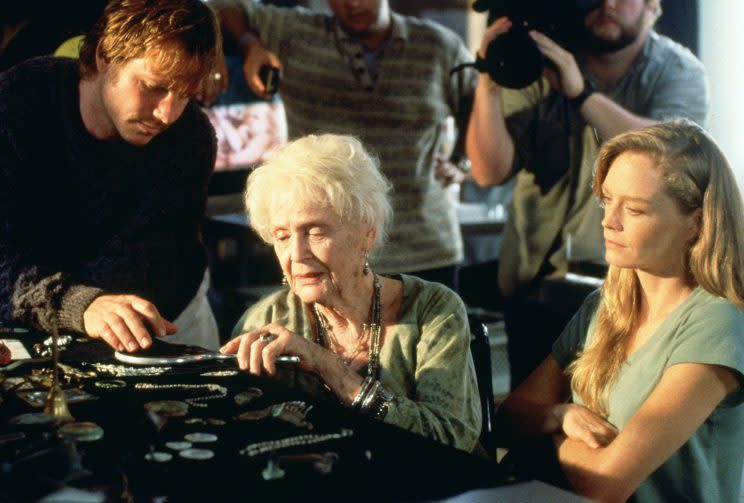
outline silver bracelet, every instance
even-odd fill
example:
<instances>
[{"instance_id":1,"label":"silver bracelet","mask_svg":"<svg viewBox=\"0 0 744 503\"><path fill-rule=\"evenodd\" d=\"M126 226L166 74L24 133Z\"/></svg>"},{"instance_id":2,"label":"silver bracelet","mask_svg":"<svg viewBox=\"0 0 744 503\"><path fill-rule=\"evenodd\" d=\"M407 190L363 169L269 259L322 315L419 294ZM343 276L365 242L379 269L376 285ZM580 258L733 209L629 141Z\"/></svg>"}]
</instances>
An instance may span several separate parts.
<instances>
[{"instance_id":1,"label":"silver bracelet","mask_svg":"<svg viewBox=\"0 0 744 503\"><path fill-rule=\"evenodd\" d=\"M372 387L371 387L361 403L360 410L363 414L367 413L381 385L380 381L375 381Z\"/></svg>"},{"instance_id":2,"label":"silver bracelet","mask_svg":"<svg viewBox=\"0 0 744 503\"><path fill-rule=\"evenodd\" d=\"M368 409L369 415L378 420L383 420L387 414L390 405L396 397L392 393L383 386L381 384L377 389L374 397Z\"/></svg>"},{"instance_id":3,"label":"silver bracelet","mask_svg":"<svg viewBox=\"0 0 744 503\"><path fill-rule=\"evenodd\" d=\"M363 382L358 393L352 402L351 407L353 410L357 410L360 406L374 380L374 378L370 375L368 375Z\"/></svg>"}]
</instances>

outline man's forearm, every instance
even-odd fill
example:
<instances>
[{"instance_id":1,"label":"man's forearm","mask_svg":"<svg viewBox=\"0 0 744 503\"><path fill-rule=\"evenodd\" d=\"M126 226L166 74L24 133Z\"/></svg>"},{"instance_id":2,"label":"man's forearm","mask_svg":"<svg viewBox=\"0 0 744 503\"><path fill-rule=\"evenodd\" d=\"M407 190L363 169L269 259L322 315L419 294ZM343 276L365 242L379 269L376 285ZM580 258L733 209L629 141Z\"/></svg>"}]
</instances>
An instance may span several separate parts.
<instances>
[{"instance_id":1,"label":"man's forearm","mask_svg":"<svg viewBox=\"0 0 744 503\"><path fill-rule=\"evenodd\" d=\"M54 323L59 329L83 332L82 314L93 299L102 293L101 289L88 286L71 284L68 275L60 272L49 274L42 273L38 267L28 269L18 276L10 300L10 312L12 319L38 328L45 331L50 331Z\"/></svg>"},{"instance_id":2,"label":"man's forearm","mask_svg":"<svg viewBox=\"0 0 744 503\"><path fill-rule=\"evenodd\" d=\"M629 111L613 101L608 97L598 92L589 96L582 105L580 111L583 116L589 125L595 128L602 141L606 141L622 133L652 125L657 123L657 120L640 116Z\"/></svg>"},{"instance_id":3,"label":"man's forearm","mask_svg":"<svg viewBox=\"0 0 744 503\"><path fill-rule=\"evenodd\" d=\"M507 130L503 115L500 90L493 88L488 76L481 75L476 89L474 103L466 138L466 151L472 166L471 176L476 183L481 186L491 186L503 183L510 173L514 158L514 143Z\"/></svg>"},{"instance_id":4,"label":"man's forearm","mask_svg":"<svg viewBox=\"0 0 744 503\"><path fill-rule=\"evenodd\" d=\"M225 6L221 7L218 7L218 14L223 35L227 39L238 45L242 36L250 32L245 21L245 14L242 9L236 6Z\"/></svg>"}]
</instances>

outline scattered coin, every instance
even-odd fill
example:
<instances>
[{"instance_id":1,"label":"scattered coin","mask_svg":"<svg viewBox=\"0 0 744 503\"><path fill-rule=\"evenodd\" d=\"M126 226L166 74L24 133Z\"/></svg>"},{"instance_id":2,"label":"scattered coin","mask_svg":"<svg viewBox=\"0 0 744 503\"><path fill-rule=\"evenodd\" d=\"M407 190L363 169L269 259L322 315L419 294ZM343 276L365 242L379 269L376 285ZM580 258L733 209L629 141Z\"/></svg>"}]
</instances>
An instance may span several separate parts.
<instances>
[{"instance_id":1,"label":"scattered coin","mask_svg":"<svg viewBox=\"0 0 744 503\"><path fill-rule=\"evenodd\" d=\"M189 433L184 436L185 440L195 443L205 443L214 442L218 440L218 436L210 433L196 432L194 433Z\"/></svg>"},{"instance_id":2,"label":"scattered coin","mask_svg":"<svg viewBox=\"0 0 744 503\"><path fill-rule=\"evenodd\" d=\"M58 435L63 438L67 438L74 441L85 442L89 442L96 441L103 437L104 431L100 426L92 422L73 422L65 424L59 428Z\"/></svg>"},{"instance_id":3,"label":"scattered coin","mask_svg":"<svg viewBox=\"0 0 744 503\"><path fill-rule=\"evenodd\" d=\"M158 451L147 452L144 457L148 461L161 463L170 461L174 457L170 453Z\"/></svg>"},{"instance_id":4,"label":"scattered coin","mask_svg":"<svg viewBox=\"0 0 744 503\"><path fill-rule=\"evenodd\" d=\"M171 441L165 443L165 446L172 450L179 451L193 447L191 442L183 441Z\"/></svg>"},{"instance_id":5,"label":"scattered coin","mask_svg":"<svg viewBox=\"0 0 744 503\"><path fill-rule=\"evenodd\" d=\"M186 459L195 460L206 460L214 457L214 451L207 449L192 448L179 451L179 456L180 456Z\"/></svg>"}]
</instances>

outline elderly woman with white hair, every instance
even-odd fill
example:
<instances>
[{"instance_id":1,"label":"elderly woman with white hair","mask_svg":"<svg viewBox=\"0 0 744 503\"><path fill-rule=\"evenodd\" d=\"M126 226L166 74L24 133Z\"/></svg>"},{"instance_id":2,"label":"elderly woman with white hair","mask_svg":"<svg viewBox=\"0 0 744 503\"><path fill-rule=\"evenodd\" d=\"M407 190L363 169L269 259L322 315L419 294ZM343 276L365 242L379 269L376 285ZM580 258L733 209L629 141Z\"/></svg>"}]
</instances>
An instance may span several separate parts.
<instances>
[{"instance_id":1,"label":"elderly woman with white hair","mask_svg":"<svg viewBox=\"0 0 744 503\"><path fill-rule=\"evenodd\" d=\"M303 137L283 147L270 161L250 173L245 198L250 224L263 240L273 246L288 286L250 307L235 327L237 336L222 348L223 353L237 353L240 368L255 374L276 374L276 357L287 354L300 356L300 369L317 375L342 404L386 422L470 452L478 441L481 421L480 404L470 345L470 335L465 307L457 295L445 286L404 275L383 278L369 269L368 255L383 242L385 227L393 215L387 195L391 186L380 172L376 160L367 153L359 141L350 136L322 135Z\"/></svg>"}]
</instances>

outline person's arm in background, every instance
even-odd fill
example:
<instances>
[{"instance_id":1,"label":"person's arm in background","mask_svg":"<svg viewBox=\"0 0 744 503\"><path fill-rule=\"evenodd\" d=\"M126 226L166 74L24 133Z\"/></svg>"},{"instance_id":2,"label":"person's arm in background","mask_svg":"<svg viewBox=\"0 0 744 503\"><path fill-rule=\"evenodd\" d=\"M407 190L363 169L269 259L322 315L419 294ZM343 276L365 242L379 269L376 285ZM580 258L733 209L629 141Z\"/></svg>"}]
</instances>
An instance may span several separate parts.
<instances>
[{"instance_id":1,"label":"person's arm in background","mask_svg":"<svg viewBox=\"0 0 744 503\"><path fill-rule=\"evenodd\" d=\"M490 79L487 73L481 73L478 80L465 142L466 153L471 163L471 177L479 186L489 186L504 183L512 170L515 156L515 147L514 142L507 129L503 111L501 87ZM503 17L498 19L487 28L482 40L479 52L479 57L484 58L489 43L498 36L507 32L511 26L511 21Z\"/></svg>"},{"instance_id":2,"label":"person's arm in background","mask_svg":"<svg viewBox=\"0 0 744 503\"><path fill-rule=\"evenodd\" d=\"M632 113L599 92L593 92L584 102L581 106L580 111L588 124L597 129L601 138L608 139L627 131L638 129L655 124L657 120L645 117ZM570 100L577 97L584 91L585 85L584 78L572 53L564 49L545 35L534 30L530 32L531 38L535 41L542 54L554 63L556 70L546 68L545 73L553 89L557 91Z\"/></svg>"},{"instance_id":3,"label":"person's arm in background","mask_svg":"<svg viewBox=\"0 0 744 503\"><path fill-rule=\"evenodd\" d=\"M435 177L446 187L452 184L461 184L470 178L470 162L465 152L465 142L468 124L472 112L474 95L478 77L477 71L470 66L472 56L458 35L451 33L449 37L443 36L440 57L433 59L434 64L441 64L444 68L442 87L444 91L442 97L449 107L450 114L441 125L441 143L435 158Z\"/></svg>"},{"instance_id":4,"label":"person's arm in background","mask_svg":"<svg viewBox=\"0 0 744 503\"><path fill-rule=\"evenodd\" d=\"M709 106L708 87L703 68L671 64L659 78L653 82L653 90L648 108L643 115L628 110L600 92L593 92L581 105L580 112L588 124L596 129L600 137L605 140L628 131L646 127L668 118L687 117L705 127ZM540 32L532 31L530 35L544 55L554 63L557 71L545 69L552 87L569 99L575 98L584 91L585 85L584 79L573 55Z\"/></svg>"},{"instance_id":5,"label":"person's arm in background","mask_svg":"<svg viewBox=\"0 0 744 503\"><path fill-rule=\"evenodd\" d=\"M253 2L246 1L241 3L223 1L211 1L218 14L223 36L242 52L243 60L243 71L246 83L255 94L265 99L271 99L271 94L266 93L266 88L259 75L260 68L265 65L271 66L281 69L281 62L276 53L264 47L260 38L260 30L253 28L249 23L249 19L257 15L260 19L262 15ZM280 12L287 9L269 9Z\"/></svg>"}]
</instances>

